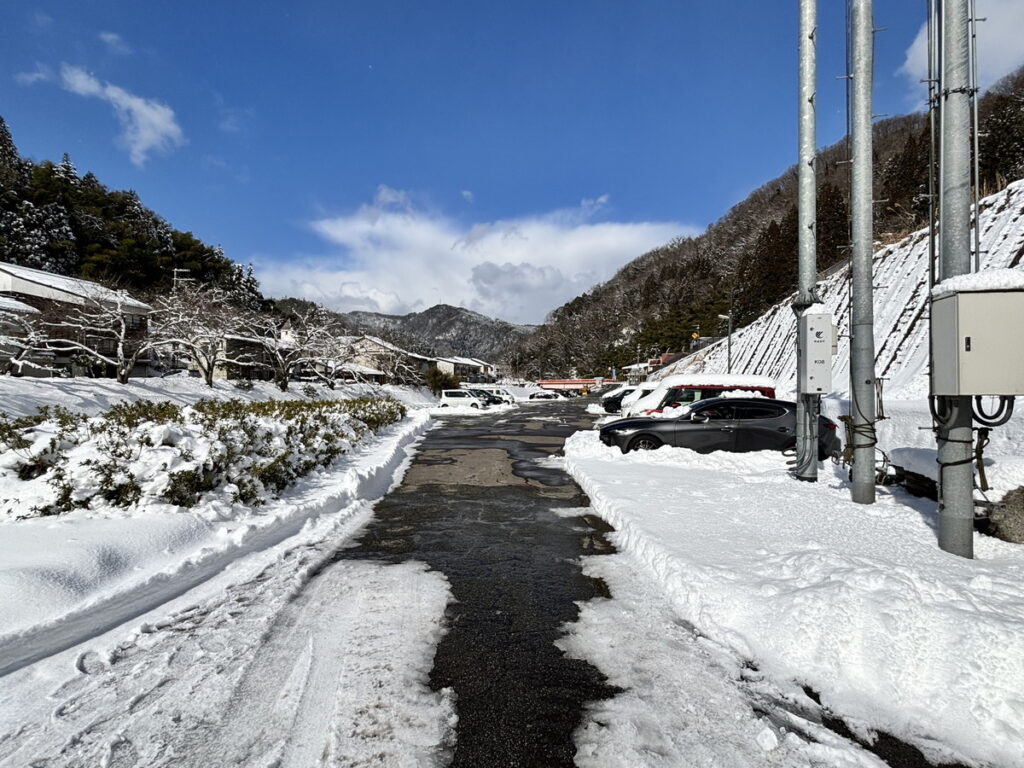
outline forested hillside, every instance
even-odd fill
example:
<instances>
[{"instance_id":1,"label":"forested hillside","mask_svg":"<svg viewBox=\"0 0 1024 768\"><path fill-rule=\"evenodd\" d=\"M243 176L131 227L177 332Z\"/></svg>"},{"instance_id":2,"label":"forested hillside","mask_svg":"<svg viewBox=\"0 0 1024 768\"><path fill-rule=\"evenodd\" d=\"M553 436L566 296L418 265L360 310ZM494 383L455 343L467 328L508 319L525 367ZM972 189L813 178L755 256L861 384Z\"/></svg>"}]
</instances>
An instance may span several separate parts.
<instances>
[{"instance_id":1,"label":"forested hillside","mask_svg":"<svg viewBox=\"0 0 1024 768\"><path fill-rule=\"evenodd\" d=\"M737 326L745 325L796 289L797 175L795 166L753 192L697 237L677 239L628 263L613 278L551 312L544 326L510 351L508 361L523 375L537 376L574 371L602 376L609 367L635 361L638 347L642 355L686 349L694 332L714 336L724 329L717 315L733 310ZM916 114L879 121L874 128L875 237L883 243L893 242L927 223L928 200L927 165L929 144L926 115ZM987 195L1024 176L1024 72L1022 68L990 89L979 102L981 193ZM818 152L817 250L819 271L847 258L849 181L846 140Z\"/></svg>"},{"instance_id":2,"label":"forested hillside","mask_svg":"<svg viewBox=\"0 0 1024 768\"><path fill-rule=\"evenodd\" d=\"M225 288L242 289L254 302L259 300L258 286L252 273L224 256L220 249L207 245L188 232L178 231L142 204L136 192L108 190L92 172L80 176L66 153L60 163L27 161L20 156L5 121L0 116L0 261L96 280L106 284L139 289L156 289L171 284L173 268L190 270L188 276L203 283L215 283Z\"/></svg>"}]
</instances>

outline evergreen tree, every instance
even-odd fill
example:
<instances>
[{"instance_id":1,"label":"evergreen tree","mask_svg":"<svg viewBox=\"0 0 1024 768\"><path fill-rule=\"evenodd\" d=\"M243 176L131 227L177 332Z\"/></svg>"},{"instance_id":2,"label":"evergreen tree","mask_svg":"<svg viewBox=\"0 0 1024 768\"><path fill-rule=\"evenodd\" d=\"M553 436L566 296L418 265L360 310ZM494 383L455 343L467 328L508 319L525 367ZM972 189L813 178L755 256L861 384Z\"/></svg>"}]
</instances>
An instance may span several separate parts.
<instances>
[{"instance_id":1,"label":"evergreen tree","mask_svg":"<svg viewBox=\"0 0 1024 768\"><path fill-rule=\"evenodd\" d=\"M9 191L22 189L28 182L28 168L26 163L22 161L14 144L12 136L4 119L0 116L0 196Z\"/></svg>"}]
</instances>

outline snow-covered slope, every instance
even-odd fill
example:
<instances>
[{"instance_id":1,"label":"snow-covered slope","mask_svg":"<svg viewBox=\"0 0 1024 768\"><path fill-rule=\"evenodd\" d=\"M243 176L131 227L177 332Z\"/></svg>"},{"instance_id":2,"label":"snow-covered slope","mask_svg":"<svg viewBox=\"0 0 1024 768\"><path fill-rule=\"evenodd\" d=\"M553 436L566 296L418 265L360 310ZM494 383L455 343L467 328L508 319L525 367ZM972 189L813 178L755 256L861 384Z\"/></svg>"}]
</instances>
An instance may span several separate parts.
<instances>
[{"instance_id":1,"label":"snow-covered slope","mask_svg":"<svg viewBox=\"0 0 1024 768\"><path fill-rule=\"evenodd\" d=\"M922 230L876 252L873 258L876 374L885 381L886 395L899 399L915 399L927 396L928 332L928 231ZM733 372L767 375L777 379L782 393L795 389L795 347L796 321L788 300L768 311L752 324L732 334ZM981 201L981 269L1024 267L1024 181L1017 181L1001 192ZM833 387L839 395L849 391L849 318L850 296L849 268L844 268L825 278L820 284L821 300L838 320L840 349L833 366ZM704 349L655 374L658 378L677 373L727 371L727 348L724 340Z\"/></svg>"}]
</instances>

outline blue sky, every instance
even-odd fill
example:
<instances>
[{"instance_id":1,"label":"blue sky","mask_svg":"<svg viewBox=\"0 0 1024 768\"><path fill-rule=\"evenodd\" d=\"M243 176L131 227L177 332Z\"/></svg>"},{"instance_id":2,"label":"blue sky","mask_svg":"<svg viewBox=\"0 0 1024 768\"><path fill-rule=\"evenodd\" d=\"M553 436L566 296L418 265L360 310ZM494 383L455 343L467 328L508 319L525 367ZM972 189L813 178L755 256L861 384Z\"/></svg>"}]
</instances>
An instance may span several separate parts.
<instances>
[{"instance_id":1,"label":"blue sky","mask_svg":"<svg viewBox=\"0 0 1024 768\"><path fill-rule=\"evenodd\" d=\"M80 172L91 170L112 188L131 188L173 225L220 246L236 261L254 263L267 293L306 296L337 308L406 312L446 300L514 321L534 323L635 256L678 235L696 233L796 159L797 0L482 3L459 0L428 2L141 2L6 2L0 34L7 73L0 73L0 108L22 153L39 161L69 152ZM897 114L920 106L912 46L923 21L924 1L877 1L876 112ZM819 71L819 145L833 143L844 133L844 3L820 2ZM1024 4L1016 0L977 0L988 44L981 57L983 76L989 82L1023 61Z\"/></svg>"}]
</instances>

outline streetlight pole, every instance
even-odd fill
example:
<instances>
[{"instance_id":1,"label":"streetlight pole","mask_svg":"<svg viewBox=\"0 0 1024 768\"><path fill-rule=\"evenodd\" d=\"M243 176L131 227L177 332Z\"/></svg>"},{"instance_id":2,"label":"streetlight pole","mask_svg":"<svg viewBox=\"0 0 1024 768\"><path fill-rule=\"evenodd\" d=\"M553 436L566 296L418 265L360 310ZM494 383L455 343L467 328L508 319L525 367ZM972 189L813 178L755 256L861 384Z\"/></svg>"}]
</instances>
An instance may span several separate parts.
<instances>
[{"instance_id":1,"label":"streetlight pole","mask_svg":"<svg viewBox=\"0 0 1024 768\"><path fill-rule=\"evenodd\" d=\"M732 347L733 319L732 309L730 308L729 314L725 315L719 314L717 318L728 321L727 354L727 373L731 374L732 364Z\"/></svg>"}]
</instances>

